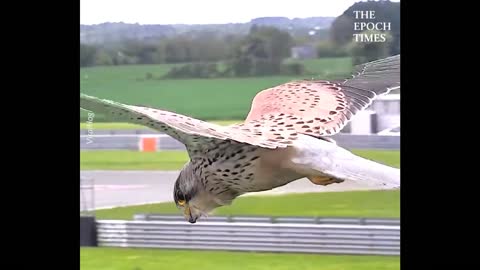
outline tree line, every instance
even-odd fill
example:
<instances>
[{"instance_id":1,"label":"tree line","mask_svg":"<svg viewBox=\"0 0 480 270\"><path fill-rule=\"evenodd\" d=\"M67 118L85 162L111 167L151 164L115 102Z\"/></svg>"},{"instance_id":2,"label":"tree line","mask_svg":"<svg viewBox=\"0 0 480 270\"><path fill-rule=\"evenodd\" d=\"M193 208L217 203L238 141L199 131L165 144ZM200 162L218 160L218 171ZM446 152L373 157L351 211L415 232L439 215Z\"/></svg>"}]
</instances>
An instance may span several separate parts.
<instances>
[{"instance_id":1,"label":"tree line","mask_svg":"<svg viewBox=\"0 0 480 270\"><path fill-rule=\"evenodd\" d=\"M228 58L233 52L237 42L241 39L241 37L232 35L221 37L205 32L200 35L180 35L173 37L146 41L136 40L127 40L120 42L115 46L105 46L80 44L80 66L84 67L100 65L113 65L146 64L181 63L204 61L217 61Z\"/></svg>"},{"instance_id":2,"label":"tree line","mask_svg":"<svg viewBox=\"0 0 480 270\"><path fill-rule=\"evenodd\" d=\"M375 1L369 0L365 2L357 2L350 7L340 16L333 21L330 31L330 43L338 52L347 51L354 57L354 64L375 60L391 55L395 55L400 53L400 3L386 0ZM390 29L384 32L377 30L366 30L359 32L361 30L355 30L354 22L389 23ZM354 34L368 35L370 37L374 37L384 33L386 42L360 42L353 40ZM374 11L375 18L357 18L354 13L361 11Z\"/></svg>"},{"instance_id":3,"label":"tree line","mask_svg":"<svg viewBox=\"0 0 480 270\"><path fill-rule=\"evenodd\" d=\"M144 64L185 63L183 66L173 68L165 77L174 78L197 77L250 76L282 74L293 74L298 75L306 72L305 68L299 63L289 64L283 64L285 58L290 57L292 46L305 45L316 46L316 57L339 57L352 56L355 64L372 60L400 53L400 41L399 4L384 0L377 1L357 2L335 19L327 35L323 39L293 36L287 31L273 27L253 25L247 34L230 34L220 35L210 30L206 31L191 32L170 37L146 40L125 40L114 45L97 46L80 44L80 66ZM386 42L355 42L352 38L355 33L354 26L355 19L354 10L374 10L376 14L375 21L386 21L391 23L391 29L386 36ZM375 31L371 31L364 34L372 35L379 34Z\"/></svg>"}]
</instances>

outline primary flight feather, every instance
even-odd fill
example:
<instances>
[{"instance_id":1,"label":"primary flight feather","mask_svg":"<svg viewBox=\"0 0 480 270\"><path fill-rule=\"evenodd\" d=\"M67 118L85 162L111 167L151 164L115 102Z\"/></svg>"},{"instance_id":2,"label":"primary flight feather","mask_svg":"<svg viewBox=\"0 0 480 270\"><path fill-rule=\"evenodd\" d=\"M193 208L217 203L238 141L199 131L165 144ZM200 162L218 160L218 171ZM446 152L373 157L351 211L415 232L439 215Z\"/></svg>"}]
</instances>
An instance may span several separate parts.
<instances>
[{"instance_id":1,"label":"primary flight feather","mask_svg":"<svg viewBox=\"0 0 480 270\"><path fill-rule=\"evenodd\" d=\"M356 113L368 107L376 96L400 87L400 54L357 66L351 78L340 81L310 80L293 81L264 90L258 93L253 100L250 111L244 123L228 126L220 126L179 114L159 109L128 105L83 94L80 94L80 108L102 114L113 120L140 124L165 133L186 145L190 160L181 171L174 186L174 200L177 206L182 209L187 220L193 224L201 216L220 206L229 204L238 196L245 193L269 190L305 177L315 184L324 185L351 180L385 188L398 188L400 184L400 170L362 158L338 146L328 137L339 132Z\"/></svg>"}]
</instances>

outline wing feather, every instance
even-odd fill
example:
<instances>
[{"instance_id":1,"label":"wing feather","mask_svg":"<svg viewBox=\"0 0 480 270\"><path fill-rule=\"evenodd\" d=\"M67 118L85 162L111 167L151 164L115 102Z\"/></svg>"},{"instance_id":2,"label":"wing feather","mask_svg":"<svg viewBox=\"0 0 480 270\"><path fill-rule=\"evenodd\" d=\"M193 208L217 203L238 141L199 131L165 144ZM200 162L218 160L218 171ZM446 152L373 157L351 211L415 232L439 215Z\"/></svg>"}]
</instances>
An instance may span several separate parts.
<instances>
[{"instance_id":1,"label":"wing feather","mask_svg":"<svg viewBox=\"0 0 480 270\"><path fill-rule=\"evenodd\" d=\"M288 144L278 140L274 140L274 134L263 134L260 129L249 129L236 126L224 127L179 114L163 110L145 107L128 105L83 94L80 94L80 108L102 114L115 121L119 121L143 125L155 130L165 133L184 144L190 153L194 153L205 150L212 146L232 141L272 149L286 147Z\"/></svg>"},{"instance_id":2,"label":"wing feather","mask_svg":"<svg viewBox=\"0 0 480 270\"><path fill-rule=\"evenodd\" d=\"M272 127L272 131L283 136L299 133L311 135L316 137L333 135L341 130L358 112L367 108L378 95L387 93L391 90L400 87L400 56L398 55L360 65L355 68L355 74L349 79L334 82L319 80L305 80L293 81L264 90L257 94L252 103L251 109L243 126L250 126L254 124Z\"/></svg>"}]
</instances>

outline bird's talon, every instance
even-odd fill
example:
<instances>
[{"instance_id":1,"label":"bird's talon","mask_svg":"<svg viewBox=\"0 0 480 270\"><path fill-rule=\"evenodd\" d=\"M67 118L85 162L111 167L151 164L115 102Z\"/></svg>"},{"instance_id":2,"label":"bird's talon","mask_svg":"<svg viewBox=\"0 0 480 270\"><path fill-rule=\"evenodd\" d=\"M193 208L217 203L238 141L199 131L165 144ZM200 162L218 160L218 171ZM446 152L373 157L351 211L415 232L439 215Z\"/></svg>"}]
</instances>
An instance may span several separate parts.
<instances>
[{"instance_id":1,"label":"bird's talon","mask_svg":"<svg viewBox=\"0 0 480 270\"><path fill-rule=\"evenodd\" d=\"M317 185L321 185L326 186L335 183L341 183L345 180L335 179L330 177L320 176L308 176L307 178L313 183Z\"/></svg>"}]
</instances>

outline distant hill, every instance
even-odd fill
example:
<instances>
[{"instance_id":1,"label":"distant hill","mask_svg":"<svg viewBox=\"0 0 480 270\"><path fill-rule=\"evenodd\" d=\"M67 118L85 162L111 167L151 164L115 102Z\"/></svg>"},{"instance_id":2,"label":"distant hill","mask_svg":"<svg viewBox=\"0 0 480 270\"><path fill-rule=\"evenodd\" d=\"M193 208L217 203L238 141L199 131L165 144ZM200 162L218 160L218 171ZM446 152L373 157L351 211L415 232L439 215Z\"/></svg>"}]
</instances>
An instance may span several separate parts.
<instances>
[{"instance_id":1,"label":"distant hill","mask_svg":"<svg viewBox=\"0 0 480 270\"><path fill-rule=\"evenodd\" d=\"M127 39L145 40L151 38L167 37L176 34L176 29L169 25L151 25L129 24L119 22L121 23L105 23L94 25L80 25L80 37L81 43L93 43L118 42Z\"/></svg>"},{"instance_id":2,"label":"distant hill","mask_svg":"<svg viewBox=\"0 0 480 270\"><path fill-rule=\"evenodd\" d=\"M290 27L295 28L303 28L320 29L324 29L329 28L335 17L319 17L301 18L297 18L291 19L284 17L264 17L262 18L258 18L251 20L250 25L256 24L266 26L272 26L280 28L287 29Z\"/></svg>"},{"instance_id":3,"label":"distant hill","mask_svg":"<svg viewBox=\"0 0 480 270\"><path fill-rule=\"evenodd\" d=\"M280 29L287 30L294 36L298 34L304 34L316 30L328 29L336 17L321 17L299 18L290 19L285 17L264 17L254 19L247 23L210 24L204 25L190 25L182 24L160 25L152 25L130 24L121 22L117 23L110 23L110 22L94 25L80 25L80 39L81 43L91 44L100 43L114 43L129 39L142 40L157 39L186 33L202 31L213 31L219 35L238 34L247 34L252 25L272 26Z\"/></svg>"}]
</instances>

